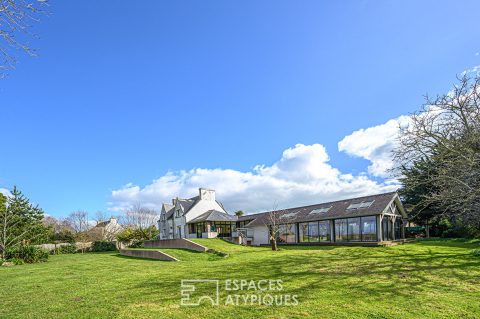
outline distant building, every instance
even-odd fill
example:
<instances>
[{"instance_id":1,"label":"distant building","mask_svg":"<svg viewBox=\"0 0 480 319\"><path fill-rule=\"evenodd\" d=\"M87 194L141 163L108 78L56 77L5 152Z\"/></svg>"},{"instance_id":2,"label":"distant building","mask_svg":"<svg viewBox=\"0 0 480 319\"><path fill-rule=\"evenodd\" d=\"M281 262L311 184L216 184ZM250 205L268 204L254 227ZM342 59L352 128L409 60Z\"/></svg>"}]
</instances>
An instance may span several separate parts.
<instances>
[{"instance_id":1,"label":"distant building","mask_svg":"<svg viewBox=\"0 0 480 319\"><path fill-rule=\"evenodd\" d=\"M124 229L118 222L116 218L110 218L109 220L100 222L95 226L88 231L91 238L95 240L106 240L110 241L115 240L118 233Z\"/></svg>"}]
</instances>

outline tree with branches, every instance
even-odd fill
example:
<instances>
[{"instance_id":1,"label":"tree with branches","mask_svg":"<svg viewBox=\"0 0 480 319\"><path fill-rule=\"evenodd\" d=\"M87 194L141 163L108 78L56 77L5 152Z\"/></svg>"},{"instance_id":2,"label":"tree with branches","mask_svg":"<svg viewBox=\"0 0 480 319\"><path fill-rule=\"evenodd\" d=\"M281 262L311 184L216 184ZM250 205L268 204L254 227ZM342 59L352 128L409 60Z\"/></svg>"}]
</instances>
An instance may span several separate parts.
<instances>
[{"instance_id":1,"label":"tree with branches","mask_svg":"<svg viewBox=\"0 0 480 319\"><path fill-rule=\"evenodd\" d=\"M43 225L42 221L44 214L41 208L30 203L29 199L24 196L21 191L14 187L9 198L0 193L0 249L2 253L2 258L4 258L7 249L36 241L47 233L47 229Z\"/></svg>"},{"instance_id":2,"label":"tree with branches","mask_svg":"<svg viewBox=\"0 0 480 319\"><path fill-rule=\"evenodd\" d=\"M458 78L459 83L449 92L434 99L427 97L426 102L420 111L411 115L411 122L400 130L399 145L394 151L395 170L403 185L401 192L413 214L413 218L423 218L427 220L433 217L444 217L467 224L473 225L476 230L480 229L480 79L478 75L474 77L465 74Z\"/></svg>"},{"instance_id":3,"label":"tree with branches","mask_svg":"<svg viewBox=\"0 0 480 319\"><path fill-rule=\"evenodd\" d=\"M264 221L265 226L269 229L269 239L271 246L272 251L277 251L278 249L277 240L280 234L280 225L285 224L285 216L287 215L287 211L283 210L278 210L276 203L272 210L266 214L266 217Z\"/></svg>"},{"instance_id":4,"label":"tree with branches","mask_svg":"<svg viewBox=\"0 0 480 319\"><path fill-rule=\"evenodd\" d=\"M12 69L16 63L16 51L20 50L34 57L35 52L28 43L28 37L31 36L30 30L33 23L38 22L41 16L46 12L45 9L47 2L46 0L0 0L0 40L0 55L2 61L0 61L0 77L5 76L7 70Z\"/></svg>"},{"instance_id":5,"label":"tree with branches","mask_svg":"<svg viewBox=\"0 0 480 319\"><path fill-rule=\"evenodd\" d=\"M87 248L88 244L92 239L92 235L89 231L90 227L88 215L87 211L78 210L70 213L66 220L69 226L74 232L76 241L81 243L80 247L83 254Z\"/></svg>"},{"instance_id":6,"label":"tree with branches","mask_svg":"<svg viewBox=\"0 0 480 319\"><path fill-rule=\"evenodd\" d=\"M159 214L154 210L143 206L139 203L137 203L130 209L124 212L120 219L122 225L130 229L135 230L136 234L144 239L151 239L152 234L152 230L156 229L156 223L159 218Z\"/></svg>"}]
</instances>

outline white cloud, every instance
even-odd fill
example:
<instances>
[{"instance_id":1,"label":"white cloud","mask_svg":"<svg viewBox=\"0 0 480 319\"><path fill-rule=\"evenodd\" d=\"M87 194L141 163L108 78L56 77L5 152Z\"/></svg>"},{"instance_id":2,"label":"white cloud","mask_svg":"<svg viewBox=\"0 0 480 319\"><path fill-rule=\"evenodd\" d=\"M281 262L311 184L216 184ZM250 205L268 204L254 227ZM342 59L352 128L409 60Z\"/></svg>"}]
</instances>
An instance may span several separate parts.
<instances>
[{"instance_id":1,"label":"white cloud","mask_svg":"<svg viewBox=\"0 0 480 319\"><path fill-rule=\"evenodd\" d=\"M383 124L364 129L358 130L347 136L341 141L338 144L339 151L343 151L350 155L360 157L369 160L371 163L368 168L368 172L374 176L383 177L388 177L388 169L392 168L392 151L396 145L400 126L408 125L410 121L410 117L406 116L401 116Z\"/></svg>"},{"instance_id":2,"label":"white cloud","mask_svg":"<svg viewBox=\"0 0 480 319\"><path fill-rule=\"evenodd\" d=\"M261 165L256 166L252 171L244 172L231 169L211 169L199 168L176 172L170 172L143 187L133 184L129 184L117 190L112 191L110 204L110 210L117 211L130 207L132 204L139 203L159 210L163 202L170 202L172 197L190 197L196 195L199 187L206 187L215 189L217 193L217 199L223 203L228 211L232 212L240 209L250 213L271 209L275 202L280 207L288 207L318 203L325 201L396 190L399 186L394 183L383 183L372 180L363 174L356 176L341 172L329 163L329 157L324 146L319 144L308 145L299 144L284 151L282 157L271 166Z\"/></svg>"},{"instance_id":3,"label":"white cloud","mask_svg":"<svg viewBox=\"0 0 480 319\"><path fill-rule=\"evenodd\" d=\"M11 192L7 189L3 188L0 188L0 193L7 197L11 196Z\"/></svg>"},{"instance_id":4,"label":"white cloud","mask_svg":"<svg viewBox=\"0 0 480 319\"><path fill-rule=\"evenodd\" d=\"M461 73L462 75L469 74L475 76L480 76L480 65L478 65L466 70L465 70ZM478 53L477 54L478 56Z\"/></svg>"}]
</instances>

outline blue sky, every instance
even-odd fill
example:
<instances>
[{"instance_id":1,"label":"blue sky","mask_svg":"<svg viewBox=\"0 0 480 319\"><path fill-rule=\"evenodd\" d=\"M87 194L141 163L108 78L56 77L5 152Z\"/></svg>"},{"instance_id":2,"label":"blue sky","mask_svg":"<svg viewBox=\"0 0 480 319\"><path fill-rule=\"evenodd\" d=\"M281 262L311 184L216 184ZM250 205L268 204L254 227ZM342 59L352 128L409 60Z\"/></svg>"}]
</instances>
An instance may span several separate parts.
<instances>
[{"instance_id":1,"label":"blue sky","mask_svg":"<svg viewBox=\"0 0 480 319\"><path fill-rule=\"evenodd\" d=\"M63 216L76 209L119 211L135 201L155 207L172 196L193 196L197 186L214 187L229 209L259 210L276 201L285 206L391 189L392 182L370 166L385 158L385 151L391 144L392 126L385 124L419 108L426 92L432 95L448 92L458 73L480 64L480 29L478 25L479 1L221 1L139 1L134 4L124 1L51 1L51 14L33 29L41 37L31 42L38 52L37 58L20 55L17 67L6 79L0 80L0 130L4 152L0 158L0 189L17 185L49 214ZM374 127L371 131L361 131L353 136L352 132ZM350 135L349 143L338 144Z\"/></svg>"}]
</instances>

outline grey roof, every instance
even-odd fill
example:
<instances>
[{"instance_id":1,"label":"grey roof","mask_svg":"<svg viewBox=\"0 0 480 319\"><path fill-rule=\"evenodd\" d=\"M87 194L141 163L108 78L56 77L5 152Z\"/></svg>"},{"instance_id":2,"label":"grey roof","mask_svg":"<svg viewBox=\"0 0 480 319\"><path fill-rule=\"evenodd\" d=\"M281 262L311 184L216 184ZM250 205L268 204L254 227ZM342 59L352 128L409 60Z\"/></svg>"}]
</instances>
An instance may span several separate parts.
<instances>
[{"instance_id":1,"label":"grey roof","mask_svg":"<svg viewBox=\"0 0 480 319\"><path fill-rule=\"evenodd\" d=\"M292 223L327 219L353 217L359 216L376 215L381 214L394 198L399 195L395 192L374 195L336 201L300 207L278 210L279 218L279 222ZM238 221L252 221L246 226L256 226L268 224L268 217L270 212L257 213L259 214L246 215L239 217ZM350 205L362 203L372 203L368 206L364 204L362 208L351 209L347 209Z\"/></svg>"},{"instance_id":2,"label":"grey roof","mask_svg":"<svg viewBox=\"0 0 480 319\"><path fill-rule=\"evenodd\" d=\"M230 221L234 222L237 221L237 216L226 214L226 213L214 210L210 210L203 214L202 214L189 222L190 223L194 223L208 221Z\"/></svg>"},{"instance_id":3,"label":"grey roof","mask_svg":"<svg viewBox=\"0 0 480 319\"><path fill-rule=\"evenodd\" d=\"M199 196L198 196L187 199L178 199L178 202L183 208L184 213L187 213L196 203L199 199Z\"/></svg>"},{"instance_id":4,"label":"grey roof","mask_svg":"<svg viewBox=\"0 0 480 319\"><path fill-rule=\"evenodd\" d=\"M164 210L165 208L166 219L168 219L172 217L174 212L174 205L168 204L163 204Z\"/></svg>"}]
</instances>

